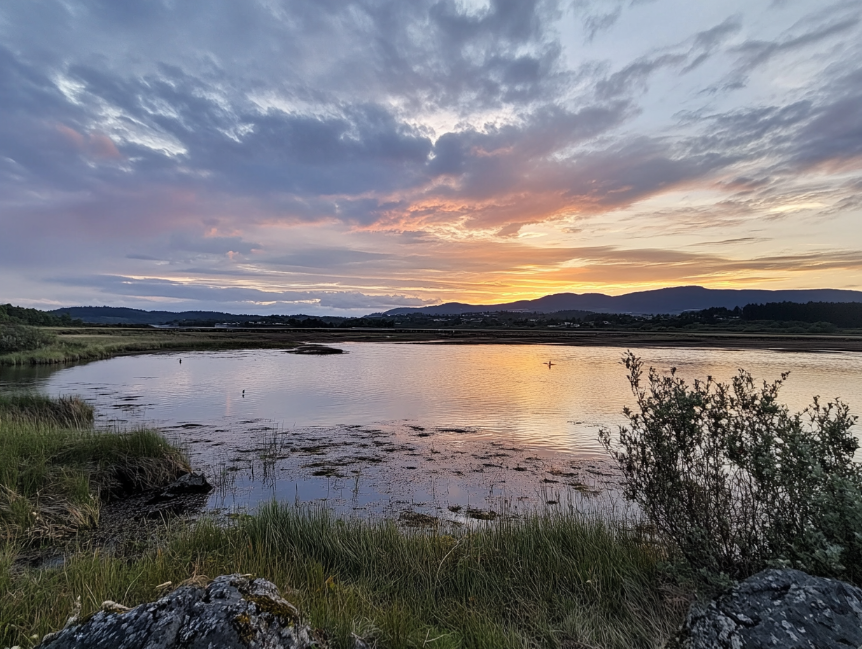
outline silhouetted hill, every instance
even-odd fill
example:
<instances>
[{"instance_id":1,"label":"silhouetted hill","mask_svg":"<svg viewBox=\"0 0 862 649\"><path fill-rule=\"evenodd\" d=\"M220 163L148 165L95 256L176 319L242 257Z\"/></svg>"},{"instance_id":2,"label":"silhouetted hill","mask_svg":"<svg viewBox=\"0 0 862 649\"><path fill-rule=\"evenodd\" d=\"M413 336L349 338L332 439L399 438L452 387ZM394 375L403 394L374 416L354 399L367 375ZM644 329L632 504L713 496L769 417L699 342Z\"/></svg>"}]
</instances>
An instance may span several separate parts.
<instances>
[{"instance_id":1,"label":"silhouetted hill","mask_svg":"<svg viewBox=\"0 0 862 649\"><path fill-rule=\"evenodd\" d=\"M19 324L41 326L65 326L75 324L75 322L69 315L63 314L55 314L31 308L20 307L9 304L4 305L0 304L0 324Z\"/></svg>"},{"instance_id":2,"label":"silhouetted hill","mask_svg":"<svg viewBox=\"0 0 862 649\"><path fill-rule=\"evenodd\" d=\"M413 308L397 308L384 313L388 316L415 313L434 315L503 311L520 311L546 313L568 310L577 310L604 313L665 314L718 307L731 309L753 303L792 302L798 303L817 302L862 302L862 291L831 289L787 290L727 289L709 289L697 286L684 286L637 292L616 296L594 293L579 294L571 293L554 294L533 300L526 300L494 305L474 305L459 303L449 303L436 306Z\"/></svg>"},{"instance_id":3,"label":"silhouetted hill","mask_svg":"<svg viewBox=\"0 0 862 649\"><path fill-rule=\"evenodd\" d=\"M747 320L761 320L803 322L807 323L828 322L838 327L849 328L862 328L862 302L842 303L816 302L801 303L779 302L780 303L748 304L742 309L742 317Z\"/></svg>"},{"instance_id":4,"label":"silhouetted hill","mask_svg":"<svg viewBox=\"0 0 862 649\"><path fill-rule=\"evenodd\" d=\"M247 322L261 319L261 315L239 315L219 312L205 311L187 311L181 312L159 311L149 311L131 308L100 306L84 306L61 308L48 312L58 316L66 313L72 318L77 318L86 323L99 324L161 324L177 321Z\"/></svg>"}]
</instances>

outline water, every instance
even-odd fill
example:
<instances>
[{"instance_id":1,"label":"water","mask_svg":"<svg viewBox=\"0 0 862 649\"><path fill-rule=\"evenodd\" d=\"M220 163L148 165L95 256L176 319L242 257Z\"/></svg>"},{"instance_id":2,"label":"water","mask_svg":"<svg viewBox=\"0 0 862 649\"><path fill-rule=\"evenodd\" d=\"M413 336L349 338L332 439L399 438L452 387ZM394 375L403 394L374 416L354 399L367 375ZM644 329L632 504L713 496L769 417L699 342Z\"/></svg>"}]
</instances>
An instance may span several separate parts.
<instances>
[{"instance_id":1,"label":"water","mask_svg":"<svg viewBox=\"0 0 862 649\"><path fill-rule=\"evenodd\" d=\"M194 465L203 469L220 485L209 506L228 510L270 499L320 501L344 511L397 513L416 510L459 519L468 508L516 506L583 504L592 492L612 486L596 432L626 422L620 411L632 402L619 348L601 347L344 343L342 355L302 356L275 350L169 353L122 357L59 369L0 369L0 388L29 389L54 395L78 394L97 406L97 424L126 428L137 425L157 426L188 448ZM683 377L729 379L742 366L757 378L771 380L790 370L781 399L796 411L806 407L814 395L847 400L858 414L862 398L862 355L851 353L787 353L765 350L669 349L633 349L656 368L676 367Z\"/></svg>"}]
</instances>

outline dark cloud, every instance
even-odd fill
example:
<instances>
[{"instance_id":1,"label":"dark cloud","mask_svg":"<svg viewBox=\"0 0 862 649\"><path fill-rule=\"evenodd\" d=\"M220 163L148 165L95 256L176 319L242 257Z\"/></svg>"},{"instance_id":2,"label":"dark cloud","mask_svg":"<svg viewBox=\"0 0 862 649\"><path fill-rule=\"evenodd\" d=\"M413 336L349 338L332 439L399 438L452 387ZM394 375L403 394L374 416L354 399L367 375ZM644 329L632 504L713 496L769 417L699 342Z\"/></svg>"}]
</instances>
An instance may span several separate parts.
<instances>
[{"instance_id":1,"label":"dark cloud","mask_svg":"<svg viewBox=\"0 0 862 649\"><path fill-rule=\"evenodd\" d=\"M619 231L637 237L659 229L670 235L781 219L799 203L825 219L859 210L858 188L847 181L862 161L862 86L859 3L770 10L766 18L736 2L712 19L676 15L660 1L636 9L644 24L631 25L631 1L586 2L498 0L475 4L458 0L305 0L119 3L108 0L7 0L0 7L0 267L60 269L69 275L97 265L104 278L79 287L134 299L269 301L397 305L402 286L423 287L463 272L569 262L514 245L534 224L559 222L560 234L585 239L593 235L589 217L619 218ZM256 274L328 278L315 286L343 286L336 293L251 289ZM717 195L711 204L686 207L639 205L687 188ZM804 62L783 77L739 92L755 70L785 69L789 61ZM472 237L511 245L498 261L465 243ZM169 270L161 281L117 279L156 268ZM746 246L750 232L727 232L719 238ZM206 277L247 282L243 287L222 286ZM624 264L600 254L589 263ZM201 281L174 282L184 271ZM444 254L440 241L465 253Z\"/></svg>"},{"instance_id":2,"label":"dark cloud","mask_svg":"<svg viewBox=\"0 0 862 649\"><path fill-rule=\"evenodd\" d=\"M685 62L687 58L685 54L665 54L652 58L642 59L631 64L607 78L600 81L597 85L597 93L600 98L605 99L614 98L631 93L633 90L645 88L647 80L656 70Z\"/></svg>"},{"instance_id":3,"label":"dark cloud","mask_svg":"<svg viewBox=\"0 0 862 649\"><path fill-rule=\"evenodd\" d=\"M825 163L837 166L855 161L857 168L862 166L862 71L858 71L839 77L832 85L832 90L827 99L813 111L812 117L798 131L794 140L791 158L794 163L805 167Z\"/></svg>"},{"instance_id":4,"label":"dark cloud","mask_svg":"<svg viewBox=\"0 0 862 649\"><path fill-rule=\"evenodd\" d=\"M693 45L689 57L690 61L683 69L684 74L705 63L731 36L739 32L742 27L742 21L740 16L736 15L728 18L718 25L695 35Z\"/></svg>"},{"instance_id":5,"label":"dark cloud","mask_svg":"<svg viewBox=\"0 0 862 649\"><path fill-rule=\"evenodd\" d=\"M858 6L851 16L833 16L828 7L821 15L816 15L803 22L801 33L792 33L775 41L749 40L734 48L739 57L735 70L725 84L727 88L740 88L746 84L750 73L771 60L831 39L837 36L845 35L857 28L862 19L858 16ZM842 13L846 13L846 8L839 4L835 9Z\"/></svg>"},{"instance_id":6,"label":"dark cloud","mask_svg":"<svg viewBox=\"0 0 862 649\"><path fill-rule=\"evenodd\" d=\"M171 235L169 248L173 250L194 252L208 254L221 255L231 253L238 253L247 254L262 248L261 244L243 241L242 237L236 236L231 237L217 236L202 237L190 235L186 233L175 233Z\"/></svg>"},{"instance_id":7,"label":"dark cloud","mask_svg":"<svg viewBox=\"0 0 862 649\"><path fill-rule=\"evenodd\" d=\"M217 286L160 279L142 279L113 275L86 276L53 278L52 282L67 286L92 288L103 294L152 300L157 299L169 299L210 303L229 303L237 305L249 305L275 303L279 307L297 306L308 309L317 306L338 309L364 309L393 308L399 306L422 306L430 301L401 295L369 295L354 291L267 291L249 288Z\"/></svg>"},{"instance_id":8,"label":"dark cloud","mask_svg":"<svg viewBox=\"0 0 862 649\"><path fill-rule=\"evenodd\" d=\"M719 24L707 30L699 32L672 50L640 58L605 78L599 80L596 86L597 96L602 99L616 98L646 89L650 77L659 70L666 68L676 68L683 74L688 72L701 65L721 49L729 37L741 30L742 24L740 16L731 16Z\"/></svg>"}]
</instances>

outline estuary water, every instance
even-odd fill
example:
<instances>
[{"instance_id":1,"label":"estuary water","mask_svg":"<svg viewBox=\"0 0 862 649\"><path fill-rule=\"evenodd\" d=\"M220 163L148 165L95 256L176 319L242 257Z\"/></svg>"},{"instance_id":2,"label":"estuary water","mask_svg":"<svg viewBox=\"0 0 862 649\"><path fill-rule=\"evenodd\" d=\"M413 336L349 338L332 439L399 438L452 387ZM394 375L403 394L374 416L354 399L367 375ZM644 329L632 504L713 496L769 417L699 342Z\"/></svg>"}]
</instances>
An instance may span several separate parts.
<instances>
[{"instance_id":1,"label":"estuary water","mask_svg":"<svg viewBox=\"0 0 862 649\"><path fill-rule=\"evenodd\" d=\"M299 356L278 350L164 353L129 356L58 369L42 368L0 368L0 389L29 390L55 395L79 395L96 406L98 425L122 430L138 426L158 427L187 449L193 464L206 472L218 487L209 502L212 509L233 510L271 499L321 502L338 510L404 516L416 512L455 519L503 507L586 506L596 492L613 492L613 480L597 437L599 429L626 423L621 410L633 402L618 347L343 343L344 355ZM727 381L743 366L758 379L772 380L790 371L780 398L794 410L802 410L816 394L827 400L840 396L858 414L862 408L862 355L851 353L808 353L750 350L644 348L632 350L660 371L674 367L685 379L712 377Z\"/></svg>"}]
</instances>

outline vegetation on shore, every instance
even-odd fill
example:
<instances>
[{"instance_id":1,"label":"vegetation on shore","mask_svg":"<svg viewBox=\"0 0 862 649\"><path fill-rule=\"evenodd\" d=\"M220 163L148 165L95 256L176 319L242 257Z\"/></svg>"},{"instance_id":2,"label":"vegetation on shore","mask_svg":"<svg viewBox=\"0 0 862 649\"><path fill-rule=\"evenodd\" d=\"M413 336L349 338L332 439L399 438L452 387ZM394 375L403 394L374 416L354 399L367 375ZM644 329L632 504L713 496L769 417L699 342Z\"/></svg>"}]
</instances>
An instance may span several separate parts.
<instances>
[{"instance_id":1,"label":"vegetation on shore","mask_svg":"<svg viewBox=\"0 0 862 649\"><path fill-rule=\"evenodd\" d=\"M73 318L66 313L58 315L36 309L15 306L10 304L0 304L0 324L10 325L11 324L50 327L81 325L83 321Z\"/></svg>"},{"instance_id":2,"label":"vegetation on shore","mask_svg":"<svg viewBox=\"0 0 862 649\"><path fill-rule=\"evenodd\" d=\"M862 465L853 459L861 443L851 430L858 420L841 400L822 404L817 396L804 412L794 413L778 401L779 390L787 375L758 387L749 373L742 370L727 384L708 379L689 385L674 372L661 374L651 367L645 378L642 360L630 351L622 357L638 409L624 411L630 424L619 428L617 436L603 428L599 438L617 462L624 478L625 496L637 503L668 544L677 549L692 567L708 580L744 579L765 568L779 566L796 568L811 574L862 584Z\"/></svg>"},{"instance_id":3,"label":"vegetation on shore","mask_svg":"<svg viewBox=\"0 0 862 649\"><path fill-rule=\"evenodd\" d=\"M93 408L77 398L54 399L31 395L5 395L0 397L0 510L0 539L10 543L36 544L55 541L77 531L98 524L100 505L113 496L163 485L190 469L183 453L171 445L157 432L145 430L122 433L97 431L92 428Z\"/></svg>"},{"instance_id":4,"label":"vegetation on shore","mask_svg":"<svg viewBox=\"0 0 862 649\"><path fill-rule=\"evenodd\" d=\"M124 354L170 351L195 351L241 349L293 349L304 343L383 342L415 342L430 341L469 344L518 344L557 343L581 345L650 346L724 346L761 348L780 346L802 350L862 350L862 337L858 333L839 336L807 336L794 334L789 330L776 330L760 335L744 331L721 331L674 329L667 331L615 330L610 326L603 330L538 328L524 329L472 329L470 325L462 329L451 329L447 331L388 329L375 330L328 328L295 330L249 329L197 329L187 330L115 327L89 327L36 330L44 332L50 337L34 349L0 350L0 366L22 366L60 364L105 359ZM0 339L5 327L0 323Z\"/></svg>"},{"instance_id":5,"label":"vegetation on shore","mask_svg":"<svg viewBox=\"0 0 862 649\"><path fill-rule=\"evenodd\" d=\"M325 511L272 504L228 527L207 520L168 532L162 545L127 558L84 549L68 557L63 569L14 571L7 551L0 589L0 643L21 643L61 627L79 596L86 615L108 599L130 606L157 598L159 584L198 580L231 572L249 573L272 580L336 649L351 647L351 633L388 648L413 647L606 647L610 648L659 647L678 625L688 605L687 593L667 580L659 565L664 553L647 539L617 523L576 515L540 515L522 520L497 519L475 530L421 532L398 529L391 521L339 520Z\"/></svg>"},{"instance_id":6,"label":"vegetation on shore","mask_svg":"<svg viewBox=\"0 0 862 649\"><path fill-rule=\"evenodd\" d=\"M186 467L184 455L151 430L122 434L91 430L87 407L74 399L59 400L30 396L0 398L0 441L5 451L0 458L0 526L0 645L33 646L45 633L61 628L80 596L85 615L110 599L131 607L164 593L157 586L234 572L251 573L273 580L335 647L349 647L353 633L386 647L522 647L526 646L657 647L675 629L687 607L688 595L661 570L665 552L640 527L584 515L543 513L519 520L503 517L469 528L405 530L388 521L340 520L327 511L272 504L228 524L207 519L192 523L157 523L156 540L127 540L109 549L82 539L59 546L66 554L62 567L28 567L15 559L23 548L57 541L78 529L99 523L99 506L106 498L167 481Z\"/></svg>"},{"instance_id":7,"label":"vegetation on shore","mask_svg":"<svg viewBox=\"0 0 862 649\"><path fill-rule=\"evenodd\" d=\"M266 348L289 349L296 345L293 339L264 332L193 331L111 328L92 328L82 327L47 332L49 337L44 339L36 346L22 346L12 349L5 349L0 345L0 366L44 365L99 360L124 354L178 350L205 350ZM16 325L17 329L24 328L41 332L45 330ZM8 327L0 326L0 338Z\"/></svg>"},{"instance_id":8,"label":"vegetation on shore","mask_svg":"<svg viewBox=\"0 0 862 649\"><path fill-rule=\"evenodd\" d=\"M650 371L645 386L641 360L629 352L624 358L639 412L626 411L630 423L615 437L605 430L601 438L621 466L626 496L638 503L650 524L576 512L541 512L520 519L503 516L468 527L401 528L391 521L336 518L331 512L273 503L248 516L162 524L155 537L107 548L84 541L67 547L63 567L25 567L15 561L23 544L52 538L98 520L98 504L106 495L166 480L165 467L185 467L183 455L154 432L119 435L63 426L57 405L38 398L0 399L0 441L7 451L0 459L0 516L5 538L0 547L0 643L33 646L44 633L60 629L79 597L85 616L109 599L130 607L153 599L181 583L199 583L223 573L250 573L273 581L332 648L350 648L354 635L386 648L413 647L660 647L677 629L695 592L708 592L773 564L861 583L862 467L853 459L860 442L849 432L856 420L843 403L815 404L804 413L791 413L777 399L781 380L758 389L744 371L728 386L708 380L690 386L675 375Z\"/></svg>"},{"instance_id":9,"label":"vegetation on shore","mask_svg":"<svg viewBox=\"0 0 862 649\"><path fill-rule=\"evenodd\" d=\"M20 394L0 394L0 420L13 420L17 422L52 424L67 428L80 428L91 425L94 420L94 407L77 396L62 396L58 398L53 398L40 394L22 393Z\"/></svg>"}]
</instances>

